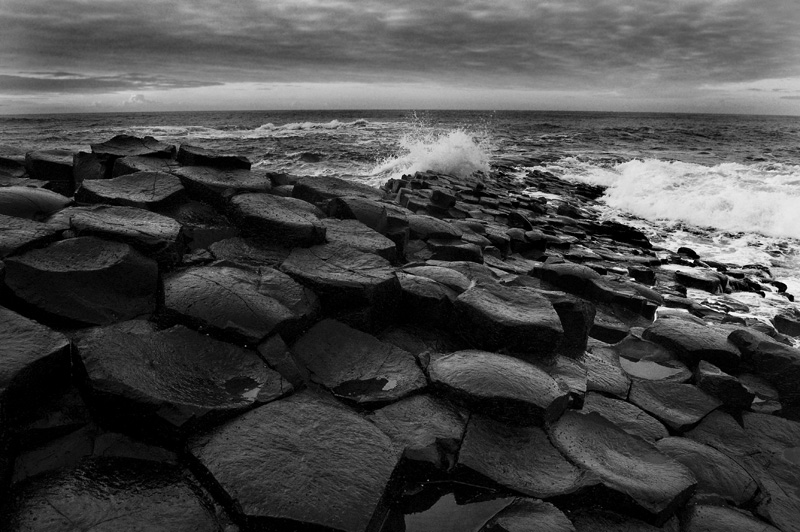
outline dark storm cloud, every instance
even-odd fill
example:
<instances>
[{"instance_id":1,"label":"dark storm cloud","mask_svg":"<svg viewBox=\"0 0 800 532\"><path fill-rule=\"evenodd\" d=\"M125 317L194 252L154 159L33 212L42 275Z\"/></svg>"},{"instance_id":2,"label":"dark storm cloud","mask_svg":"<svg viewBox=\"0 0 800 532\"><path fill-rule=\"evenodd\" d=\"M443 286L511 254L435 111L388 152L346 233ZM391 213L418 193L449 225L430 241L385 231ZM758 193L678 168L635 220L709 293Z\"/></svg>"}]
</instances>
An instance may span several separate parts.
<instances>
[{"instance_id":1,"label":"dark storm cloud","mask_svg":"<svg viewBox=\"0 0 800 532\"><path fill-rule=\"evenodd\" d=\"M203 82L187 80L173 79L158 75L130 74L107 76L93 76L64 72L39 72L28 72L20 75L6 75L0 74L0 92L24 94L34 92L66 93L71 92L94 93L113 92L133 90L187 88L222 84L218 82Z\"/></svg>"},{"instance_id":2,"label":"dark storm cloud","mask_svg":"<svg viewBox=\"0 0 800 532\"><path fill-rule=\"evenodd\" d=\"M795 0L569 0L547 1L503 0L305 0L177 1L6 0L0 7L0 64L16 72L47 71L50 77L4 76L0 88L14 85L36 91L99 90L116 82L121 90L135 79L113 77L120 72L152 72L171 80L192 79L194 83L238 81L448 81L472 85L575 89L657 86L662 83L694 85L800 75L800 11ZM110 73L106 76L71 78L72 71Z\"/></svg>"}]
</instances>

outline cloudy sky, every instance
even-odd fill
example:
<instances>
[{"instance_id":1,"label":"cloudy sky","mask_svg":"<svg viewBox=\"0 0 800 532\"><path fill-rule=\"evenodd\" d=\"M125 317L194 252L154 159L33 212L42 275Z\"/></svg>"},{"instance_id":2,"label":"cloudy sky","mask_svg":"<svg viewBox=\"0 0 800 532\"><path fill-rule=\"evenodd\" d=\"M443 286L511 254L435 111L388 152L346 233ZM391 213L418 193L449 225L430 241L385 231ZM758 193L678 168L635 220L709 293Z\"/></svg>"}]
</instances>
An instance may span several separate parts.
<instances>
[{"instance_id":1,"label":"cloudy sky","mask_svg":"<svg viewBox=\"0 0 800 532\"><path fill-rule=\"evenodd\" d=\"M652 111L800 114L800 0L169 0L0 0L0 113L227 109L436 108Z\"/></svg>"}]
</instances>

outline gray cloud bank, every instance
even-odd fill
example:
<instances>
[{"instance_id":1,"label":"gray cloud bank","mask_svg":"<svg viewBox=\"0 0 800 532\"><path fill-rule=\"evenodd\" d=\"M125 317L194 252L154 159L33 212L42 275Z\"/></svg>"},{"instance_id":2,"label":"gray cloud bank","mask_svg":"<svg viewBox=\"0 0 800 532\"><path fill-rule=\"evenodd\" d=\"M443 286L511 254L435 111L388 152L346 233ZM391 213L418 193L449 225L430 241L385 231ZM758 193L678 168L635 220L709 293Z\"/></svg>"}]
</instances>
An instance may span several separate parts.
<instances>
[{"instance_id":1,"label":"gray cloud bank","mask_svg":"<svg viewBox=\"0 0 800 532\"><path fill-rule=\"evenodd\" d=\"M235 81L279 82L300 81L411 81L461 83L476 86L545 89L606 90L635 87L693 87L708 83L738 82L800 75L800 9L796 0L568 0L548 1L516 0L292 0L242 0L234 2L215 0L140 0L136 2L109 0L6 0L0 3L0 64L6 70L0 77L1 92L81 92L191 87Z\"/></svg>"}]
</instances>

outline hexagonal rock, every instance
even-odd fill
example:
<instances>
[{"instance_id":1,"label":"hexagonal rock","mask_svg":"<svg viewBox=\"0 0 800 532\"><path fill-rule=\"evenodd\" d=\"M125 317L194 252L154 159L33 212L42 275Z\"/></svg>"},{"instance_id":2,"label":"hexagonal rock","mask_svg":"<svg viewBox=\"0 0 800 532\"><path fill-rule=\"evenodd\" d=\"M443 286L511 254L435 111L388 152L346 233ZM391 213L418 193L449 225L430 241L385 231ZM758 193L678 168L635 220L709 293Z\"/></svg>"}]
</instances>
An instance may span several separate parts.
<instances>
[{"instance_id":1,"label":"hexagonal rock","mask_svg":"<svg viewBox=\"0 0 800 532\"><path fill-rule=\"evenodd\" d=\"M409 321L437 326L449 326L453 311L453 302L457 297L457 293L445 286L429 278L398 272L397 276L401 287L401 300L399 313Z\"/></svg>"},{"instance_id":2,"label":"hexagonal rock","mask_svg":"<svg viewBox=\"0 0 800 532\"><path fill-rule=\"evenodd\" d=\"M269 194L250 193L234 196L231 200L231 218L248 234L289 247L308 246L325 243L326 239L326 228L318 217L319 211L314 206L306 202L292 198L285 198Z\"/></svg>"},{"instance_id":3,"label":"hexagonal rock","mask_svg":"<svg viewBox=\"0 0 800 532\"><path fill-rule=\"evenodd\" d=\"M70 532L76 530L109 530L109 526L117 530L146 530L156 532L218 532L221 526L211 510L210 502L198 496L199 488L188 481L182 471L175 466L149 461L125 458L96 458L83 461L77 468L60 470L16 485L0 512L4 517L4 530L11 532L23 531L38 532Z\"/></svg>"},{"instance_id":4,"label":"hexagonal rock","mask_svg":"<svg viewBox=\"0 0 800 532\"><path fill-rule=\"evenodd\" d=\"M173 219L141 208L122 206L95 205L83 207L70 207L59 212L49 218L48 223L72 230L80 236L94 236L127 243L161 263L170 265L179 262L183 252L184 240L181 225Z\"/></svg>"},{"instance_id":5,"label":"hexagonal rock","mask_svg":"<svg viewBox=\"0 0 800 532\"><path fill-rule=\"evenodd\" d=\"M409 225L411 238L426 240L430 238L439 239L460 239L464 232L454 225L442 220L430 216L413 214L408 216Z\"/></svg>"},{"instance_id":6,"label":"hexagonal rock","mask_svg":"<svg viewBox=\"0 0 800 532\"><path fill-rule=\"evenodd\" d=\"M587 369L587 390L600 392L616 396L623 399L627 398L631 382L621 365L620 359L612 349L594 347L580 359Z\"/></svg>"},{"instance_id":7,"label":"hexagonal rock","mask_svg":"<svg viewBox=\"0 0 800 532\"><path fill-rule=\"evenodd\" d=\"M549 430L551 441L569 460L596 475L606 487L625 496L643 510L646 517L657 525L663 524L691 495L697 482L688 468L657 451L652 445L627 433L598 414L582 414L569 410Z\"/></svg>"},{"instance_id":8,"label":"hexagonal rock","mask_svg":"<svg viewBox=\"0 0 800 532\"><path fill-rule=\"evenodd\" d=\"M76 200L85 203L99 203L135 207L145 209L154 210L179 200L184 195L184 187L176 176L162 172L147 171L128 174L108 180L86 180L76 194Z\"/></svg>"},{"instance_id":9,"label":"hexagonal rock","mask_svg":"<svg viewBox=\"0 0 800 532\"><path fill-rule=\"evenodd\" d=\"M785 345L767 341L757 343L755 347L749 350L757 374L771 383L779 391L781 402L791 405L800 405L800 350Z\"/></svg>"},{"instance_id":10,"label":"hexagonal rock","mask_svg":"<svg viewBox=\"0 0 800 532\"><path fill-rule=\"evenodd\" d=\"M117 158L137 156L143 156L153 158L172 159L176 152L175 146L160 141L151 136L146 136L142 138L125 134L120 134L102 143L92 144L91 147L92 153Z\"/></svg>"},{"instance_id":11,"label":"hexagonal rock","mask_svg":"<svg viewBox=\"0 0 800 532\"><path fill-rule=\"evenodd\" d=\"M145 156L128 156L114 160L111 177L117 177L128 174L138 172L163 172L170 173L180 167L180 164L173 160L149 157Z\"/></svg>"},{"instance_id":12,"label":"hexagonal rock","mask_svg":"<svg viewBox=\"0 0 800 532\"><path fill-rule=\"evenodd\" d=\"M727 339L727 334L710 327L698 324L688 320L672 318L663 318L658 320L644 331L642 338L663 346L672 351L684 362L690 366L694 366L701 360L706 360L727 372L735 371L741 360L741 351Z\"/></svg>"},{"instance_id":13,"label":"hexagonal rock","mask_svg":"<svg viewBox=\"0 0 800 532\"><path fill-rule=\"evenodd\" d=\"M545 264L535 269L533 275L556 286L561 289L573 294L580 296L587 294L590 288L591 281L600 279L603 277L592 269L586 266L570 263L564 263L560 264Z\"/></svg>"},{"instance_id":14,"label":"hexagonal rock","mask_svg":"<svg viewBox=\"0 0 800 532\"><path fill-rule=\"evenodd\" d=\"M328 388L337 396L361 403L387 401L394 401L426 386L427 382L411 353L392 345L381 342L372 336L331 319L326 319L316 324L292 346L292 353L297 362L307 369L311 380Z\"/></svg>"},{"instance_id":15,"label":"hexagonal rock","mask_svg":"<svg viewBox=\"0 0 800 532\"><path fill-rule=\"evenodd\" d=\"M756 518L751 514L739 509L729 507L703 504L688 505L682 516L682 531L689 532L780 532L778 528L771 526L763 521Z\"/></svg>"},{"instance_id":16,"label":"hexagonal rock","mask_svg":"<svg viewBox=\"0 0 800 532\"><path fill-rule=\"evenodd\" d=\"M415 395L399 401L374 412L369 418L374 423L392 439L396 445L404 449L404 457L409 460L428 463L439 469L450 470L455 464L455 458L461 445L468 417L467 412L457 408L446 401L429 395Z\"/></svg>"},{"instance_id":17,"label":"hexagonal rock","mask_svg":"<svg viewBox=\"0 0 800 532\"><path fill-rule=\"evenodd\" d=\"M683 433L696 425L708 414L723 404L693 385L676 383L635 381L631 387L629 400L633 403L663 422L672 429Z\"/></svg>"},{"instance_id":18,"label":"hexagonal rock","mask_svg":"<svg viewBox=\"0 0 800 532\"><path fill-rule=\"evenodd\" d=\"M223 260L239 265L257 269L266 266L278 268L289 255L291 250L280 245L255 239L232 237L217 241L210 245L208 249L217 260Z\"/></svg>"},{"instance_id":19,"label":"hexagonal rock","mask_svg":"<svg viewBox=\"0 0 800 532\"><path fill-rule=\"evenodd\" d=\"M575 528L567 517L554 505L539 500L518 498L490 519L478 532L575 532Z\"/></svg>"},{"instance_id":20,"label":"hexagonal rock","mask_svg":"<svg viewBox=\"0 0 800 532\"><path fill-rule=\"evenodd\" d=\"M376 254L391 262L395 261L397 257L397 246L393 241L357 220L342 220L327 218L321 220L326 232L326 241L347 245L363 252Z\"/></svg>"},{"instance_id":21,"label":"hexagonal rock","mask_svg":"<svg viewBox=\"0 0 800 532\"><path fill-rule=\"evenodd\" d=\"M383 499L392 473L400 457L400 451L394 447L390 438L374 425L350 410L306 392L255 409L203 436L190 440L189 453L215 480L236 512L242 515L250 527L263 528L274 522L321 526L345 532L367 532L384 516Z\"/></svg>"},{"instance_id":22,"label":"hexagonal rock","mask_svg":"<svg viewBox=\"0 0 800 532\"><path fill-rule=\"evenodd\" d=\"M399 297L400 285L390 264L386 259L370 253L365 253L340 243L332 243L308 248L295 248L281 266L282 270L312 289L320 298L324 307L332 310L369 305L375 309L395 303Z\"/></svg>"},{"instance_id":23,"label":"hexagonal rock","mask_svg":"<svg viewBox=\"0 0 800 532\"><path fill-rule=\"evenodd\" d=\"M715 397L727 405L739 409L745 409L749 408L755 398L755 394L749 390L735 377L723 372L715 366L705 361L701 361L698 366L695 372L695 382L698 387L705 392Z\"/></svg>"},{"instance_id":24,"label":"hexagonal rock","mask_svg":"<svg viewBox=\"0 0 800 532\"><path fill-rule=\"evenodd\" d=\"M107 241L92 237L79 237L58 242L5 260L6 273L5 284L20 299L42 311L83 323L102 325L150 314L155 310L158 281L158 267L156 262L143 256L127 244Z\"/></svg>"},{"instance_id":25,"label":"hexagonal rock","mask_svg":"<svg viewBox=\"0 0 800 532\"><path fill-rule=\"evenodd\" d=\"M156 332L148 322L130 321L106 327L92 329L81 334L77 343L81 372L97 409L109 415L112 422L122 423L124 427L139 422L152 431L164 430L174 434L187 434L201 426L236 414L256 404L268 402L292 391L291 385L275 372L269 369L255 353L230 344L214 340L182 326Z\"/></svg>"},{"instance_id":26,"label":"hexagonal rock","mask_svg":"<svg viewBox=\"0 0 800 532\"><path fill-rule=\"evenodd\" d=\"M0 259L6 256L47 242L54 241L57 237L57 228L50 225L32 220L10 216L0 214Z\"/></svg>"},{"instance_id":27,"label":"hexagonal rock","mask_svg":"<svg viewBox=\"0 0 800 532\"><path fill-rule=\"evenodd\" d=\"M190 195L199 199L211 202L217 205L225 205L228 199L236 194L252 192L265 193L271 191L271 182L265 175L245 169L221 169L202 166L187 166L176 169L173 173L179 177L183 185Z\"/></svg>"},{"instance_id":28,"label":"hexagonal rock","mask_svg":"<svg viewBox=\"0 0 800 532\"><path fill-rule=\"evenodd\" d=\"M586 395L581 411L585 413L596 412L626 432L650 442L654 442L668 436L668 432L662 423L634 405L622 400L607 397L595 392L591 392Z\"/></svg>"},{"instance_id":29,"label":"hexagonal rock","mask_svg":"<svg viewBox=\"0 0 800 532\"><path fill-rule=\"evenodd\" d=\"M409 274L428 278L433 280L460 294L471 287L474 283L467 277L463 274L455 270L445 267L421 265L422 266L414 266L406 267L402 270Z\"/></svg>"},{"instance_id":30,"label":"hexagonal rock","mask_svg":"<svg viewBox=\"0 0 800 532\"><path fill-rule=\"evenodd\" d=\"M748 472L733 460L718 450L688 438L678 437L666 437L655 443L656 448L666 455L683 464L691 470L698 483L695 494L707 501L709 496L717 499L721 502L741 506L753 499L759 487Z\"/></svg>"},{"instance_id":31,"label":"hexagonal rock","mask_svg":"<svg viewBox=\"0 0 800 532\"><path fill-rule=\"evenodd\" d=\"M455 301L456 313L456 321L459 333L470 339L478 347L489 350L506 349L510 351L541 356L550 354L556 350L562 340L563 330L560 319L551 302L536 290L525 287L508 287L497 285L473 286L461 294Z\"/></svg>"},{"instance_id":32,"label":"hexagonal rock","mask_svg":"<svg viewBox=\"0 0 800 532\"><path fill-rule=\"evenodd\" d=\"M65 336L42 325L0 306L0 387L0 434L7 428L5 416L13 416L45 392L55 391L66 387L70 381L69 341Z\"/></svg>"},{"instance_id":33,"label":"hexagonal rock","mask_svg":"<svg viewBox=\"0 0 800 532\"><path fill-rule=\"evenodd\" d=\"M318 301L315 295L279 271L266 267L258 271L222 264L207 266L200 266L172 273L164 278L164 308L169 317L195 328L212 330L240 342L255 343L276 332L296 333L306 321L311 320L318 310Z\"/></svg>"},{"instance_id":34,"label":"hexagonal rock","mask_svg":"<svg viewBox=\"0 0 800 532\"><path fill-rule=\"evenodd\" d=\"M487 477L501 485L529 496L544 498L567 495L597 483L597 478L569 462L553 445L544 431L537 427L515 427L478 415L473 415L470 419L458 458L458 465Z\"/></svg>"},{"instance_id":35,"label":"hexagonal rock","mask_svg":"<svg viewBox=\"0 0 800 532\"><path fill-rule=\"evenodd\" d=\"M25 159L25 167L28 175L33 179L48 182L51 189L65 196L71 196L74 191L75 184L73 176L73 151L59 149L50 149L46 150L38 150L27 153Z\"/></svg>"},{"instance_id":36,"label":"hexagonal rock","mask_svg":"<svg viewBox=\"0 0 800 532\"><path fill-rule=\"evenodd\" d=\"M362 197L374 199L383 199L384 193L380 190L371 186L347 180L334 177L322 176L314 177L303 177L296 182L292 192L293 197L314 204L318 204L326 200L337 197L352 196Z\"/></svg>"},{"instance_id":37,"label":"hexagonal rock","mask_svg":"<svg viewBox=\"0 0 800 532\"><path fill-rule=\"evenodd\" d=\"M468 403L472 408L483 412L487 415L522 425L539 424L556 420L566 408L569 400L569 390L562 386L547 373L538 367L513 357L484 351L466 350L432 358L428 371L432 383L441 387L456 398Z\"/></svg>"},{"instance_id":38,"label":"hexagonal rock","mask_svg":"<svg viewBox=\"0 0 800 532\"><path fill-rule=\"evenodd\" d=\"M220 153L200 147L182 144L178 150L177 159L181 164L189 166L206 166L224 169L238 169L251 170L251 162L244 156Z\"/></svg>"},{"instance_id":39,"label":"hexagonal rock","mask_svg":"<svg viewBox=\"0 0 800 532\"><path fill-rule=\"evenodd\" d=\"M21 186L0 187L0 215L31 219L41 220L54 213L64 208L71 203L71 200L53 191L38 188Z\"/></svg>"}]
</instances>

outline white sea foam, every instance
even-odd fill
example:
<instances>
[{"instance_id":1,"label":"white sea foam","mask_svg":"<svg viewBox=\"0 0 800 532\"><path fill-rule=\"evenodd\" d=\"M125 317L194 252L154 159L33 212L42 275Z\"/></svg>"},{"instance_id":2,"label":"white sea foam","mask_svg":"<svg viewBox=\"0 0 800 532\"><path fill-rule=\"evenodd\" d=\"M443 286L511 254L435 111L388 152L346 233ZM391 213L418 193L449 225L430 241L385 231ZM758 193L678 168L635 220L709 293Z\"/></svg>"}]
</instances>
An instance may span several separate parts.
<instances>
[{"instance_id":1,"label":"white sea foam","mask_svg":"<svg viewBox=\"0 0 800 532\"><path fill-rule=\"evenodd\" d=\"M489 173L491 151L487 136L478 137L462 129L439 131L419 128L401 137L399 153L378 163L372 172L373 176L390 177L398 177L404 174L412 174L417 171L432 171L466 178L477 172Z\"/></svg>"},{"instance_id":2,"label":"white sea foam","mask_svg":"<svg viewBox=\"0 0 800 532\"><path fill-rule=\"evenodd\" d=\"M800 238L800 166L776 163L761 163L749 165L734 163L724 163L709 167L691 163L656 160L634 160L608 167L599 166L578 158L566 158L546 168L564 179L608 186L603 199L609 207L622 210L646 219L680 221L702 227L712 227L722 231L756 233L777 237Z\"/></svg>"},{"instance_id":3,"label":"white sea foam","mask_svg":"<svg viewBox=\"0 0 800 532\"><path fill-rule=\"evenodd\" d=\"M131 132L138 135L150 135L158 137L197 139L254 139L276 137L312 133L324 133L345 130L364 128L378 124L372 123L365 119L358 119L348 122L333 120L326 122L296 122L281 124L266 123L253 129L218 129L201 126L141 126L129 128Z\"/></svg>"}]
</instances>

